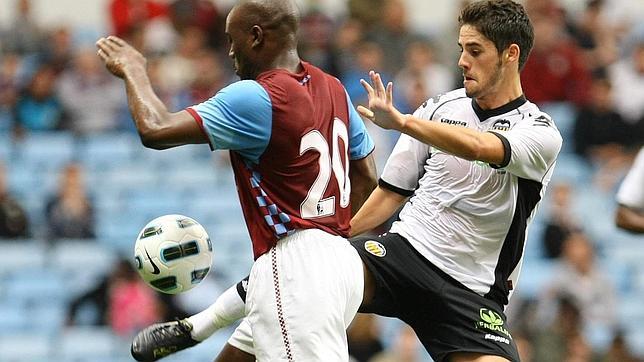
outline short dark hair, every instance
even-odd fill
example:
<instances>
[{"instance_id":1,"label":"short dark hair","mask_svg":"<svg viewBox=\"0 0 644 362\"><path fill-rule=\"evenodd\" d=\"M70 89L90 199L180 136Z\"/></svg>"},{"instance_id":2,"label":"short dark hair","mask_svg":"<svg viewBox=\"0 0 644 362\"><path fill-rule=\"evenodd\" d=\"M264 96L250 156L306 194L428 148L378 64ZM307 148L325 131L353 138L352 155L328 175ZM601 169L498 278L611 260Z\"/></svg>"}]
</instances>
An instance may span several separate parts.
<instances>
[{"instance_id":1,"label":"short dark hair","mask_svg":"<svg viewBox=\"0 0 644 362\"><path fill-rule=\"evenodd\" d=\"M460 26L467 25L472 25L483 35L495 44L499 54L513 43L517 44L520 48L519 67L520 71L525 64L534 42L534 34L533 27L527 14L522 5L510 0L487 0L485 1L477 1L466 6L462 11L458 19Z\"/></svg>"}]
</instances>

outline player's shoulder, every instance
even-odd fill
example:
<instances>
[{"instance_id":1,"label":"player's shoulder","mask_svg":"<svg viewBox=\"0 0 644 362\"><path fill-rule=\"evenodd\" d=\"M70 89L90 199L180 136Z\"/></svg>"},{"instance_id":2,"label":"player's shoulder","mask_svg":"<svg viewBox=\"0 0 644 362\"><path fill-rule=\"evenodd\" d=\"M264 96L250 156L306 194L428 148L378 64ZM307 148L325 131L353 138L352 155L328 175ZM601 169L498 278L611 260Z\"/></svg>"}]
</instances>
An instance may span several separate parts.
<instances>
[{"instance_id":1,"label":"player's shoulder","mask_svg":"<svg viewBox=\"0 0 644 362\"><path fill-rule=\"evenodd\" d=\"M265 96L266 92L262 86L258 82L254 80L239 80L241 81L234 82L223 88L217 93L221 96L238 98L251 97L255 95Z\"/></svg>"},{"instance_id":2,"label":"player's shoulder","mask_svg":"<svg viewBox=\"0 0 644 362\"><path fill-rule=\"evenodd\" d=\"M438 113L442 113L451 109L460 107L464 101L466 103L470 102L470 98L465 93L465 89L461 88L448 92L439 94L432 97L427 100L418 108L414 114L418 117L426 119L435 119Z\"/></svg>"},{"instance_id":3,"label":"player's shoulder","mask_svg":"<svg viewBox=\"0 0 644 362\"><path fill-rule=\"evenodd\" d=\"M541 127L550 128L559 132L557 128L556 123L552 116L545 112L539 109L539 107L533 103L528 101L518 109L521 117L521 121L516 124L525 127Z\"/></svg>"}]
</instances>

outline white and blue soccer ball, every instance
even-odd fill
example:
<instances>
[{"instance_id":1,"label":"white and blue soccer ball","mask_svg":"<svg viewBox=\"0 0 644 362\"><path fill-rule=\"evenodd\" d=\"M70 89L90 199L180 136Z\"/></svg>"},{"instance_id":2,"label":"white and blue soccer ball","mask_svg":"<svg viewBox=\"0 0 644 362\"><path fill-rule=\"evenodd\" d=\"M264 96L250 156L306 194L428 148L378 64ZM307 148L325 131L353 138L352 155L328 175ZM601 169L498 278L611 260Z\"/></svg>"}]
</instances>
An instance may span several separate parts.
<instances>
[{"instance_id":1,"label":"white and blue soccer ball","mask_svg":"<svg viewBox=\"0 0 644 362\"><path fill-rule=\"evenodd\" d=\"M134 251L135 267L145 282L154 289L167 294L176 294L190 290L202 281L210 271L213 259L213 250L211 241L206 231L201 224L189 217L176 214L160 216L151 221L142 229L137 238Z\"/></svg>"}]
</instances>

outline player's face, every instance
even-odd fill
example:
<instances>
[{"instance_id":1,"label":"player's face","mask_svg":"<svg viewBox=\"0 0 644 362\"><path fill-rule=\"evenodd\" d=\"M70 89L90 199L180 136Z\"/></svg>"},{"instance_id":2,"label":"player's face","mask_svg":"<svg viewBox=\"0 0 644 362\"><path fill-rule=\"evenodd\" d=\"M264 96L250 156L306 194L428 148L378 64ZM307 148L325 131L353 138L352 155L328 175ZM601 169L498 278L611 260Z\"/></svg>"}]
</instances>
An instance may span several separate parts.
<instances>
[{"instance_id":1,"label":"player's face","mask_svg":"<svg viewBox=\"0 0 644 362\"><path fill-rule=\"evenodd\" d=\"M461 27L458 42L462 50L458 65L463 71L463 75L464 79L463 83L467 97L476 98L482 97L495 91L501 82L502 74L502 65L501 56L498 52L493 42L477 31L475 27L466 24Z\"/></svg>"},{"instance_id":2,"label":"player's face","mask_svg":"<svg viewBox=\"0 0 644 362\"><path fill-rule=\"evenodd\" d=\"M230 45L229 52L229 57L233 60L235 72L241 79L254 79L256 67L254 63L254 59L251 46L252 42L252 35L248 32L243 30L241 15L243 16L239 10L235 8L230 13L227 18L225 31Z\"/></svg>"}]
</instances>

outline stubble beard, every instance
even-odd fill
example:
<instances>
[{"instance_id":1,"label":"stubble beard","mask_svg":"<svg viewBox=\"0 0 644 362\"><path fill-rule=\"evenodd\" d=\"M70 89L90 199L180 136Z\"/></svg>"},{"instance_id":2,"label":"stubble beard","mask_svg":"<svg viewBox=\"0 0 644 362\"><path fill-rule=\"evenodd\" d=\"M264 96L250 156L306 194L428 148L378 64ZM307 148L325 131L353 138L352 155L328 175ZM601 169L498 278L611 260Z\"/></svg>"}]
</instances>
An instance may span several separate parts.
<instances>
[{"instance_id":1,"label":"stubble beard","mask_svg":"<svg viewBox=\"0 0 644 362\"><path fill-rule=\"evenodd\" d=\"M472 90L468 91L466 87L465 90L467 97L476 99L487 95L497 88L498 85L501 81L502 76L501 67L502 64L501 59L499 59L494 70L494 73L487 79L485 83L479 83L480 87L476 90Z\"/></svg>"}]
</instances>

